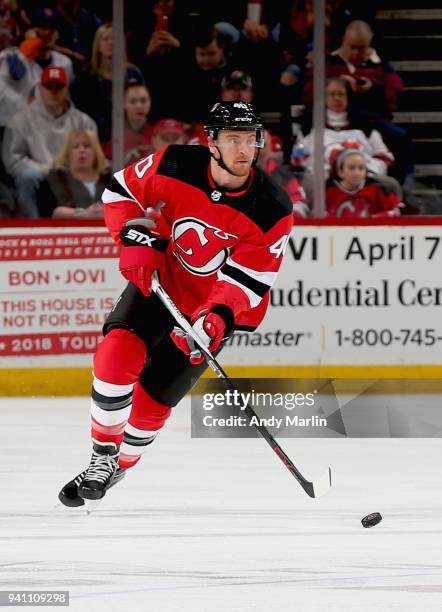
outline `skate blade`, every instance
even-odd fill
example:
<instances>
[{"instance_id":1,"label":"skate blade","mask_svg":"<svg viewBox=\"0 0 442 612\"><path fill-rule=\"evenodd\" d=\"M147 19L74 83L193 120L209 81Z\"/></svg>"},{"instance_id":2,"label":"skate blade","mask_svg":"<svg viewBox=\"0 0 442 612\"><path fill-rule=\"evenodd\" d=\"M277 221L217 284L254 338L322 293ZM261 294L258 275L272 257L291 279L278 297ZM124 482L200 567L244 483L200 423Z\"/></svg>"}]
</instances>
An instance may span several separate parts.
<instances>
[{"instance_id":1,"label":"skate blade","mask_svg":"<svg viewBox=\"0 0 442 612\"><path fill-rule=\"evenodd\" d=\"M85 506L86 514L89 515L93 513L98 507L100 504L102 500L100 499L95 500L85 499Z\"/></svg>"}]
</instances>

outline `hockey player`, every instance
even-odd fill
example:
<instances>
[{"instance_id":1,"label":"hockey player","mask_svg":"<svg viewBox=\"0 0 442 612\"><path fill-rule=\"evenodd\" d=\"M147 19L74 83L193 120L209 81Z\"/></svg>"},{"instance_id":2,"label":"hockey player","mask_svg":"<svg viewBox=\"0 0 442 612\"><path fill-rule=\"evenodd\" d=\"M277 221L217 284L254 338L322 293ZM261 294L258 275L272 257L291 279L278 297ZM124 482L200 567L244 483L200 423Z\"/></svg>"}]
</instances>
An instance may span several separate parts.
<instances>
[{"instance_id":1,"label":"hockey player","mask_svg":"<svg viewBox=\"0 0 442 612\"><path fill-rule=\"evenodd\" d=\"M214 106L205 125L209 146L171 145L116 173L103 196L105 220L110 233L121 246L120 271L129 282L103 327L104 338L95 354L91 406L93 451L89 467L64 486L58 497L67 506L80 506L87 500L101 499L109 488L123 477L127 469L135 465L162 428L172 409L184 396L206 368L202 355L191 351L186 337L174 328L174 320L150 288L153 270L158 270L160 282L215 355L235 329L253 331L263 319L269 302L269 291L276 278L292 227L292 205L286 193L255 165L264 141L263 124L251 105L240 102L222 102Z\"/></svg>"}]
</instances>

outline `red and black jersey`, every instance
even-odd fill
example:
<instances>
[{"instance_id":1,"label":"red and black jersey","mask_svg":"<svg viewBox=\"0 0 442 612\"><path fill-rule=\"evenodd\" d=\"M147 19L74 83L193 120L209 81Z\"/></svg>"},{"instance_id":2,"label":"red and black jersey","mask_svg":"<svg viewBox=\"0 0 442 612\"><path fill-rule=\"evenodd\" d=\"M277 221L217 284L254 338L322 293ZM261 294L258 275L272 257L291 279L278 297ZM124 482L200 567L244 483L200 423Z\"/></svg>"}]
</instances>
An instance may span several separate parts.
<instances>
[{"instance_id":1,"label":"red and black jersey","mask_svg":"<svg viewBox=\"0 0 442 612\"><path fill-rule=\"evenodd\" d=\"M388 191L383 187L374 179L368 178L362 187L353 191L345 189L339 181L331 180L327 182L326 197L326 205L328 214L337 217L352 217L357 218L375 216L390 216L393 214L399 214L399 209L402 205L398 196L394 193Z\"/></svg>"},{"instance_id":2,"label":"red and black jersey","mask_svg":"<svg viewBox=\"0 0 442 612\"><path fill-rule=\"evenodd\" d=\"M215 185L210 172L210 151L204 146L172 145L116 173L103 195L106 225L117 242L121 230L129 219L140 218L145 210L162 202L160 227L162 235L171 240L159 268L161 283L183 313L190 316L195 309L205 304L226 304L234 315L236 329L253 329L262 321L269 302L269 291L276 278L293 224L292 205L286 193L258 168L253 168L244 186L239 190L231 192Z\"/></svg>"}]
</instances>

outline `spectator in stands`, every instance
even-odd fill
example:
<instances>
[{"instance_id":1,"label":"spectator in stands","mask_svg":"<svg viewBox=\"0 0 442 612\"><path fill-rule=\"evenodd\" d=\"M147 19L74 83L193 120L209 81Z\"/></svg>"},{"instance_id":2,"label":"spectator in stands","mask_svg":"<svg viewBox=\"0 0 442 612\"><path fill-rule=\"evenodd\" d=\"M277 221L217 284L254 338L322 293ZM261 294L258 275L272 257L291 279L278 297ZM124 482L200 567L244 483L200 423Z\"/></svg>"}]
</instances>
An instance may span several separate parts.
<instances>
[{"instance_id":1,"label":"spectator in stands","mask_svg":"<svg viewBox=\"0 0 442 612\"><path fill-rule=\"evenodd\" d=\"M374 179L367 177L367 167L364 155L358 149L344 148L337 154L332 166L332 172L326 188L326 206L329 215L337 217L353 217L357 218L372 217L387 217L398 216L403 205L396 194L385 189Z\"/></svg>"},{"instance_id":2,"label":"spectator in stands","mask_svg":"<svg viewBox=\"0 0 442 612\"><path fill-rule=\"evenodd\" d=\"M250 76L241 70L226 71L220 83L220 91L217 95L205 108L201 105L200 111L201 121L193 122L189 139L189 144L199 144L207 146L207 136L204 130L202 121L207 115L208 110L214 103L220 99L223 101L240 101L249 103L253 101L254 97L254 92L252 80Z\"/></svg>"},{"instance_id":3,"label":"spectator in stands","mask_svg":"<svg viewBox=\"0 0 442 612\"><path fill-rule=\"evenodd\" d=\"M266 129L264 133L265 137L265 146L260 151L258 159L258 166L268 175L272 177L289 195L293 205L293 211L295 218L306 218L309 214L309 209L306 200L306 195L302 187L287 165L283 165L283 156L281 147L278 141L273 139L271 133Z\"/></svg>"},{"instance_id":4,"label":"spectator in stands","mask_svg":"<svg viewBox=\"0 0 442 612\"><path fill-rule=\"evenodd\" d=\"M325 89L326 123L324 131L324 158L326 178L329 174L331 165L330 156L335 149L340 149L344 146L352 148L358 148L365 156L369 175L377 177L381 183L393 190L401 196L401 187L393 177L387 177L388 168L393 164L394 157L383 141L381 134L368 123L359 123L349 102L351 98L351 91L348 82L341 77L332 77L327 80ZM314 133L312 129L300 142L304 155L304 167L310 178L313 172L313 149ZM312 187L305 183L309 180L308 175L303 183L309 193Z\"/></svg>"},{"instance_id":5,"label":"spectator in stands","mask_svg":"<svg viewBox=\"0 0 442 612\"><path fill-rule=\"evenodd\" d=\"M44 45L43 40L36 38L30 38L22 42L18 48L14 47L6 49L0 52L0 126L6 125L10 120L14 114L25 108L27 103L32 95L33 89L41 74L41 70L34 60L38 53Z\"/></svg>"},{"instance_id":6,"label":"spectator in stands","mask_svg":"<svg viewBox=\"0 0 442 612\"><path fill-rule=\"evenodd\" d=\"M52 15L41 14L33 20L31 29L26 32L26 37L36 37L42 40L44 44L38 51L34 60L40 69L38 76L39 78L42 70L50 65L54 65L63 67L67 74L69 83L72 84L74 80L74 73L72 60L65 54L57 50L57 42L59 34L56 28L56 22Z\"/></svg>"},{"instance_id":7,"label":"spectator in stands","mask_svg":"<svg viewBox=\"0 0 442 612\"><path fill-rule=\"evenodd\" d=\"M80 0L55 0L55 8L50 7L54 4L48 2L46 7L35 10L35 17L40 18L42 15L53 20L54 24L59 36L58 37L56 50L69 56L78 67L84 65L89 58L91 54L92 43L97 29L101 23L95 14L83 6Z\"/></svg>"},{"instance_id":8,"label":"spectator in stands","mask_svg":"<svg viewBox=\"0 0 442 612\"><path fill-rule=\"evenodd\" d=\"M357 20L350 23L345 30L341 46L326 57L326 77L340 76L348 81L355 98L355 107L360 115L372 120L391 120L392 112L396 110L398 105L398 99L404 88L399 76L388 62L382 60L371 45L373 33L369 25L361 20ZM308 101L311 101L312 85L309 81L305 91Z\"/></svg>"},{"instance_id":9,"label":"spectator in stands","mask_svg":"<svg viewBox=\"0 0 442 612\"><path fill-rule=\"evenodd\" d=\"M150 154L153 150L152 143L152 126L148 120L151 106L151 97L149 91L146 86L135 81L131 82L125 84L124 106L125 116L124 141L125 165L127 165ZM107 159L112 160L112 144L110 140L102 145L104 153Z\"/></svg>"},{"instance_id":10,"label":"spectator in stands","mask_svg":"<svg viewBox=\"0 0 442 612\"><path fill-rule=\"evenodd\" d=\"M187 73L187 82L186 87L193 95L187 97L186 114L185 118L190 121L202 121L206 116L208 110L220 97L222 79L229 71L226 56L220 34L215 27L202 27L195 34L192 63Z\"/></svg>"},{"instance_id":11,"label":"spectator in stands","mask_svg":"<svg viewBox=\"0 0 442 612\"><path fill-rule=\"evenodd\" d=\"M148 3L137 2L133 7L133 13L129 10L128 18L129 36L129 56L141 69L148 87L152 95L152 105L151 116L155 119L171 116L183 119L184 115L183 96L177 96L177 92L189 91L187 74L189 69L189 64L184 40L186 36L186 20L184 15L179 9L179 3L174 0L154 0Z\"/></svg>"},{"instance_id":12,"label":"spectator in stands","mask_svg":"<svg viewBox=\"0 0 442 612\"><path fill-rule=\"evenodd\" d=\"M112 24L106 23L98 28L94 38L90 70L84 71L78 75L72 91L72 95L77 107L85 112L93 118L97 124L100 141L105 143L111 139L112 119L112 65L113 47ZM127 64L125 81L135 81L142 84L144 80L140 70L132 64Z\"/></svg>"},{"instance_id":13,"label":"spectator in stands","mask_svg":"<svg viewBox=\"0 0 442 612\"><path fill-rule=\"evenodd\" d=\"M0 126L5 125L14 114L25 107L27 102L34 96L36 87L40 81L42 72L47 66L58 66L64 69L71 84L74 78L72 62L69 58L53 48L57 37L57 33L51 20L42 17L38 22L34 23L32 29L27 30L25 40L21 42L20 46L6 49L0 52Z\"/></svg>"},{"instance_id":14,"label":"spectator in stands","mask_svg":"<svg viewBox=\"0 0 442 612\"><path fill-rule=\"evenodd\" d=\"M165 118L157 121L153 127L152 140L153 150L157 151L167 145L174 144L186 144L187 140L186 132L183 123L177 120Z\"/></svg>"},{"instance_id":15,"label":"spectator in stands","mask_svg":"<svg viewBox=\"0 0 442 612\"><path fill-rule=\"evenodd\" d=\"M3 142L3 158L7 172L14 176L20 215L27 217L37 217L36 190L49 171L53 160L68 133L75 129L85 129L96 130L95 123L90 117L76 109L70 102L67 76L62 67L48 67L43 71L39 88L40 94L35 101L13 117L6 127Z\"/></svg>"},{"instance_id":16,"label":"spectator in stands","mask_svg":"<svg viewBox=\"0 0 442 612\"><path fill-rule=\"evenodd\" d=\"M222 43L231 53L230 62L244 70L251 75L255 84L256 96L259 106L264 107L275 108L275 93L278 85L280 62L280 55L277 42L279 37L279 25L281 21L281 3L268 0L251 1L247 0L237 0L228 2L218 3L217 7L210 7L208 11L222 37Z\"/></svg>"},{"instance_id":17,"label":"spectator in stands","mask_svg":"<svg viewBox=\"0 0 442 612\"><path fill-rule=\"evenodd\" d=\"M348 81L354 98L355 109L360 117L374 124L381 133L386 144L393 153L396 160L389 172L402 183L407 175L412 171L411 158L411 146L410 141L405 131L391 122L392 114L397 108L400 95L404 89L401 79L390 64L380 58L375 49L371 45L373 34L371 28L365 21L355 20L348 25L343 36L341 47L336 50L326 58L326 77L340 76ZM304 93L307 101L312 101L312 83L311 78L304 89ZM312 77L312 71L307 75Z\"/></svg>"},{"instance_id":18,"label":"spectator in stands","mask_svg":"<svg viewBox=\"0 0 442 612\"><path fill-rule=\"evenodd\" d=\"M103 218L103 211L100 199L103 192L111 177L105 158L96 135L93 131L86 129L74 130L68 134L59 152L52 163L52 167L48 175L41 185L38 194L38 204L40 215L46 217L69 219L96 219Z\"/></svg>"},{"instance_id":19,"label":"spectator in stands","mask_svg":"<svg viewBox=\"0 0 442 612\"><path fill-rule=\"evenodd\" d=\"M244 72L239 70L235 70L227 74L223 78L221 84L221 99L224 101L239 101L247 103L252 103L254 99L254 93L252 80L250 76Z\"/></svg>"},{"instance_id":20,"label":"spectator in stands","mask_svg":"<svg viewBox=\"0 0 442 612\"><path fill-rule=\"evenodd\" d=\"M17 45L23 37L24 32L30 27L30 20L25 10L19 6L18 0L0 0L0 50Z\"/></svg>"},{"instance_id":21,"label":"spectator in stands","mask_svg":"<svg viewBox=\"0 0 442 612\"><path fill-rule=\"evenodd\" d=\"M128 32L128 47L130 59L142 67L146 54L159 52L165 54L172 50L181 48L186 38L186 28L188 21L185 12L181 10L182 3L171 0L152 0L148 2L139 2L128 4L126 12L126 21Z\"/></svg>"}]
</instances>

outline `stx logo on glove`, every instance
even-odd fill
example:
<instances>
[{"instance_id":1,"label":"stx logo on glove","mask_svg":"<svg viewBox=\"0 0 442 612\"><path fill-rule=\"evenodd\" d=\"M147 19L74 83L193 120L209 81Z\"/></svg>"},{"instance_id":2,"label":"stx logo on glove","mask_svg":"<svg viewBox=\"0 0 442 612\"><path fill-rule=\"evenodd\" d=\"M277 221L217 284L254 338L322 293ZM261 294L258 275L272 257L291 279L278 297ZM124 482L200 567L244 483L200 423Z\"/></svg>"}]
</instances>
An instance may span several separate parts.
<instances>
[{"instance_id":1,"label":"stx logo on glove","mask_svg":"<svg viewBox=\"0 0 442 612\"><path fill-rule=\"evenodd\" d=\"M154 242L154 241L158 240L154 237L138 231L132 228L127 231L125 236L126 240L131 240L142 245L148 246L152 247Z\"/></svg>"},{"instance_id":2,"label":"stx logo on glove","mask_svg":"<svg viewBox=\"0 0 442 612\"><path fill-rule=\"evenodd\" d=\"M164 251L167 249L168 241L167 239L155 237L149 230L149 229L140 225L136 225L138 226L126 227L120 232L121 241L124 246L129 247L143 247L152 248L158 251Z\"/></svg>"},{"instance_id":3,"label":"stx logo on glove","mask_svg":"<svg viewBox=\"0 0 442 612\"><path fill-rule=\"evenodd\" d=\"M220 229L207 224L198 219L192 218L186 218L175 221L172 231L172 236L175 247L174 252L177 257L185 268L191 272L203 276L212 274L222 267L229 255L229 250L236 242L238 237L228 233Z\"/></svg>"}]
</instances>

